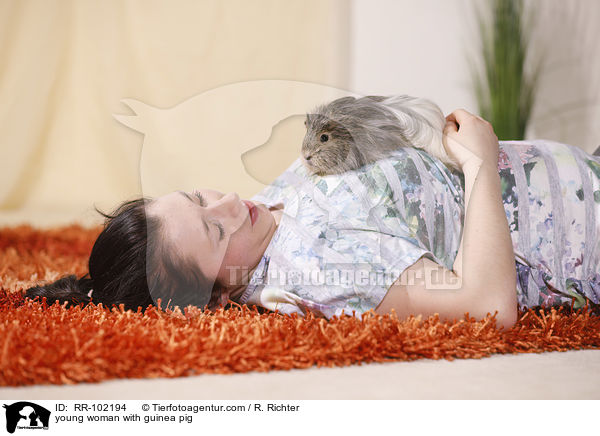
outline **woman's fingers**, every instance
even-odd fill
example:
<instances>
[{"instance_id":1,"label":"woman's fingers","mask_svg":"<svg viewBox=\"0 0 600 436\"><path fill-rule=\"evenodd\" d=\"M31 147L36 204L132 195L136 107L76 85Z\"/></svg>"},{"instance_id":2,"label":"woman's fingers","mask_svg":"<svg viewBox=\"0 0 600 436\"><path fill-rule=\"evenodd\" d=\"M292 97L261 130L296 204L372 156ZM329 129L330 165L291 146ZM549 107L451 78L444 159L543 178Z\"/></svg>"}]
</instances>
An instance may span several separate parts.
<instances>
[{"instance_id":1,"label":"woman's fingers","mask_svg":"<svg viewBox=\"0 0 600 436\"><path fill-rule=\"evenodd\" d=\"M474 117L474 115L467 111L463 109L456 109L456 110L452 112L449 116L449 117L453 117L453 121L456 121L459 125L470 119Z\"/></svg>"},{"instance_id":2,"label":"woman's fingers","mask_svg":"<svg viewBox=\"0 0 600 436\"><path fill-rule=\"evenodd\" d=\"M444 128L444 132L447 133L453 133L457 132L459 127L460 127L456 119L453 114L453 112L446 117L446 125Z\"/></svg>"},{"instance_id":3,"label":"woman's fingers","mask_svg":"<svg viewBox=\"0 0 600 436\"><path fill-rule=\"evenodd\" d=\"M446 120L455 123L459 126L465 122L470 119L476 118L485 123L486 124L491 124L479 116L471 113L463 109L457 109L451 113L447 117L446 115Z\"/></svg>"},{"instance_id":4,"label":"woman's fingers","mask_svg":"<svg viewBox=\"0 0 600 436\"><path fill-rule=\"evenodd\" d=\"M456 123L452 121L447 121L446 125L444 128L444 132L442 132L446 134L450 133L454 133L458 131L457 129L458 127Z\"/></svg>"},{"instance_id":5,"label":"woman's fingers","mask_svg":"<svg viewBox=\"0 0 600 436\"><path fill-rule=\"evenodd\" d=\"M491 123L488 121L479 116L475 115L476 117L477 118L485 124L489 126L490 127L492 127Z\"/></svg>"}]
</instances>

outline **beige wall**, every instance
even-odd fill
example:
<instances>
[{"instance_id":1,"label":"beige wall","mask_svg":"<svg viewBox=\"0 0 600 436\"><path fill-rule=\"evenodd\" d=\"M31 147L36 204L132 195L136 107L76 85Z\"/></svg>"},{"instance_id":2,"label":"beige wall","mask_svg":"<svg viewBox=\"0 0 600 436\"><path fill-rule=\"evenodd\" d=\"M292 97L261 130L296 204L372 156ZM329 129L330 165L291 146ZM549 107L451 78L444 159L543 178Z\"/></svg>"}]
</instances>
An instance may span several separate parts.
<instances>
[{"instance_id":1,"label":"beige wall","mask_svg":"<svg viewBox=\"0 0 600 436\"><path fill-rule=\"evenodd\" d=\"M108 211L120 202L141 195L140 164L143 136L117 122L111 114L129 112L120 99L133 98L159 108L168 108L208 90L240 81L267 79L299 80L341 87L347 86L348 4L340 0L246 1L221 0L217 1L37 0L0 0L0 225L22 221L51 224L77 220L91 223L100 221L92 205Z\"/></svg>"},{"instance_id":2,"label":"beige wall","mask_svg":"<svg viewBox=\"0 0 600 436\"><path fill-rule=\"evenodd\" d=\"M347 0L240 1L14 0L0 0L0 225L25 221L41 224L56 224L76 220L88 223L101 222L92 205L108 211L122 201L144 194L154 195L177 186L234 189L246 198L275 176L298 152L303 129L298 119L286 119L274 128L270 141L258 150L254 149L272 132L259 133L244 143L244 136L234 137L238 148L224 149L218 128L230 134L241 124L224 119L201 131L212 136L202 138L186 133L176 122L161 130L158 121L147 117L148 126L162 135L145 136L119 123L112 114L134 114L121 100L133 99L172 114L192 102L201 103L196 97L238 82L272 79L310 82L362 94L409 94L433 99L446 114L459 106L477 112L465 58L476 51L477 39L472 5L479 0ZM598 92L600 73L600 1L525 0L528 7L539 6L539 27L533 39L536 56L547 48L546 66L540 81L540 90L527 137L551 139L577 145L591 152L600 144L600 108ZM276 105L285 119L285 100L277 103L265 97L257 104L247 105L257 115ZM154 160L144 165L143 141L156 146ZM218 100L222 106L238 102L232 96ZM182 135L187 137L186 152L182 151Z\"/></svg>"}]
</instances>

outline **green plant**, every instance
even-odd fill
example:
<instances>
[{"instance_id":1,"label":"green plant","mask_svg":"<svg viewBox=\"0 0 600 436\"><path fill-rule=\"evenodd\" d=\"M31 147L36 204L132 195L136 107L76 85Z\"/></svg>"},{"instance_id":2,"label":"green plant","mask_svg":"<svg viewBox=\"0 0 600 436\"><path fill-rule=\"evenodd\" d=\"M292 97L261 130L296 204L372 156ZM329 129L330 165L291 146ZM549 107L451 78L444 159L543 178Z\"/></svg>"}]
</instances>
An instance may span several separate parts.
<instances>
[{"instance_id":1,"label":"green plant","mask_svg":"<svg viewBox=\"0 0 600 436\"><path fill-rule=\"evenodd\" d=\"M469 62L474 84L479 113L494 126L495 133L500 140L522 140L532 111L539 74L542 63L540 59L531 75L527 76L525 72L525 64L530 46L530 34L532 27L532 13L524 24L523 0L492 0L484 3L491 6L491 25L487 25L480 10L476 9L481 40L484 71L483 77L479 76L473 62Z\"/></svg>"}]
</instances>

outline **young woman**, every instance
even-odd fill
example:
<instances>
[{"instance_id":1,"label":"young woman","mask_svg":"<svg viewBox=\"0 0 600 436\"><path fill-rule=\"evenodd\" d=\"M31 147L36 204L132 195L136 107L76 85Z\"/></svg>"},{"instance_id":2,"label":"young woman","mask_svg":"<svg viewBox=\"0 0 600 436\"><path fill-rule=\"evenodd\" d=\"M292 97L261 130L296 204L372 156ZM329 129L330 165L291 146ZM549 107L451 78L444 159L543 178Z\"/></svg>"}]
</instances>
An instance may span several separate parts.
<instances>
[{"instance_id":1,"label":"young woman","mask_svg":"<svg viewBox=\"0 0 600 436\"><path fill-rule=\"evenodd\" d=\"M517 308L570 304L582 308L587 299L600 304L600 280L596 191L600 189L600 162L575 147L548 141L498 141L490 123L459 108L447 117L443 143L449 154L459 162L463 173L453 172L435 158L418 149L402 148L389 158L340 175L310 176L297 159L280 177L249 201L215 191L175 192L153 199L143 198L123 203L108 219L94 246L89 261L89 277L68 276L54 283L29 289L26 297L46 296L49 301L120 304L132 310L154 304L158 297L172 305L216 308L229 300L285 313L305 314L308 310L327 318L344 313L357 316L371 309L383 315L393 310L400 316L439 314L442 320L458 320L467 312L478 319L497 311L497 325L509 329L516 322Z\"/></svg>"}]
</instances>

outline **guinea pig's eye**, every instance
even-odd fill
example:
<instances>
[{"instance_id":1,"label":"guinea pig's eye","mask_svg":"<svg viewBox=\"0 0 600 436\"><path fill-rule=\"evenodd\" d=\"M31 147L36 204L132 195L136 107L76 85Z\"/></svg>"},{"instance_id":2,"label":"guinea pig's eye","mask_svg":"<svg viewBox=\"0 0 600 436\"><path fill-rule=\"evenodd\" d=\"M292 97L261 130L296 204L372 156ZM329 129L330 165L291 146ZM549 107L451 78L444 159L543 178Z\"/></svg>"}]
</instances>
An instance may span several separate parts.
<instances>
[{"instance_id":1,"label":"guinea pig's eye","mask_svg":"<svg viewBox=\"0 0 600 436\"><path fill-rule=\"evenodd\" d=\"M322 134L320 137L320 141L323 142L327 142L329 138L330 137L326 134Z\"/></svg>"}]
</instances>

